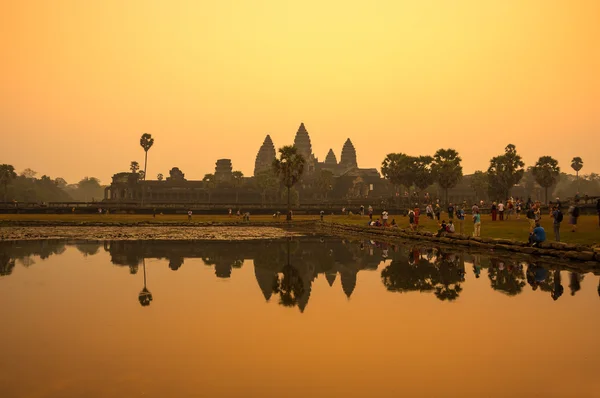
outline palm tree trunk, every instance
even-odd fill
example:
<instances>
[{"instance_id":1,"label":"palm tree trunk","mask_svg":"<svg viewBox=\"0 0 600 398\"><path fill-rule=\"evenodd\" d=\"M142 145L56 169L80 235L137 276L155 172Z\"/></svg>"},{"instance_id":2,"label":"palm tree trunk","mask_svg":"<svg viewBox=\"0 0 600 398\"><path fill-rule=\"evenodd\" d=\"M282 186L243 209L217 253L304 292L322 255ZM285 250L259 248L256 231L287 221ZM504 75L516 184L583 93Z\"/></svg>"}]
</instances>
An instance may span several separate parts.
<instances>
[{"instance_id":1,"label":"palm tree trunk","mask_svg":"<svg viewBox=\"0 0 600 398\"><path fill-rule=\"evenodd\" d=\"M286 219L287 221L291 221L292 218L290 213L291 209L290 198L290 188L288 185L287 190L287 212Z\"/></svg>"},{"instance_id":2,"label":"palm tree trunk","mask_svg":"<svg viewBox=\"0 0 600 398\"><path fill-rule=\"evenodd\" d=\"M144 180L146 179L147 173L147 151L145 151L145 159L144 176Z\"/></svg>"}]
</instances>

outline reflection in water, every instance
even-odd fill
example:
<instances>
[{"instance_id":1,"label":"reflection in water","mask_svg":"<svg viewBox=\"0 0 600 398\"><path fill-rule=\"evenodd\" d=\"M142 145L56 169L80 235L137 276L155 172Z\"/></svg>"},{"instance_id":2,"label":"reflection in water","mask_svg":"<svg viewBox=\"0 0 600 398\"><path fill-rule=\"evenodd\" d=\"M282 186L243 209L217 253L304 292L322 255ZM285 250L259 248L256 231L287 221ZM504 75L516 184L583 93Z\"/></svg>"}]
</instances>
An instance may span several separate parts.
<instances>
[{"instance_id":1,"label":"reflection in water","mask_svg":"<svg viewBox=\"0 0 600 398\"><path fill-rule=\"evenodd\" d=\"M138 297L139 301L142 306L149 306L151 302L153 299L153 297L151 293L147 288L146 281L146 272L145 259L142 260L143 264L143 281L144 283L142 291L139 293Z\"/></svg>"},{"instance_id":2,"label":"reflection in water","mask_svg":"<svg viewBox=\"0 0 600 398\"><path fill-rule=\"evenodd\" d=\"M147 258L166 259L171 270L176 271L182 267L186 258L199 258L208 266L214 266L214 275L220 279L231 278L233 270L241 268L246 260L253 260L255 279L266 301L276 296L280 305L287 307L297 307L303 313L309 303L313 282L322 274L331 288L337 281L346 297L350 298L357 287L358 272L380 270L381 282L388 291L403 293L416 292L433 294L441 301L453 301L460 298L466 277L465 263L471 263L475 279L480 278L482 271L486 269L491 289L509 296L519 296L527 284L535 291L547 292L553 300L558 300L564 293L560 267L537 258L512 257L494 254L490 256L477 253L462 252L449 248L414 244L407 246L369 241L350 242L338 239L306 238L299 240L287 240L256 242L230 242L218 241L198 242L176 241L108 241L101 244L97 242L68 242L57 240L17 242L0 242L0 276L10 276L16 265L30 266L35 263L33 255L42 259L64 252L66 245L72 244L85 256L92 256L100 252L102 246L114 265L127 267L130 274L137 274L141 262L143 270L143 288L138 296L141 306L148 306L154 299L146 284L147 274L145 262ZM570 271L569 286L572 296L581 290L582 272ZM597 290L600 296L600 283Z\"/></svg>"}]
</instances>

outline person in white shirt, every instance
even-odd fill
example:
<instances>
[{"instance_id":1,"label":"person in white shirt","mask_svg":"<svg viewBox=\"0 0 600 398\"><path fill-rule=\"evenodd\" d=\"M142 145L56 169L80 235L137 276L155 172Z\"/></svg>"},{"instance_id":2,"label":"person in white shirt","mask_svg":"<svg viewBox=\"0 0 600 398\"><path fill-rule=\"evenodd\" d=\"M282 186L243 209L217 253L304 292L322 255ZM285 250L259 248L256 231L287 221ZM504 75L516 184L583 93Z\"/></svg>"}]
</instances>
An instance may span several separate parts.
<instances>
[{"instance_id":1,"label":"person in white shirt","mask_svg":"<svg viewBox=\"0 0 600 398\"><path fill-rule=\"evenodd\" d=\"M500 202L497 206L499 216L499 220L502 221L504 220L504 210L505 210L503 202Z\"/></svg>"}]
</instances>

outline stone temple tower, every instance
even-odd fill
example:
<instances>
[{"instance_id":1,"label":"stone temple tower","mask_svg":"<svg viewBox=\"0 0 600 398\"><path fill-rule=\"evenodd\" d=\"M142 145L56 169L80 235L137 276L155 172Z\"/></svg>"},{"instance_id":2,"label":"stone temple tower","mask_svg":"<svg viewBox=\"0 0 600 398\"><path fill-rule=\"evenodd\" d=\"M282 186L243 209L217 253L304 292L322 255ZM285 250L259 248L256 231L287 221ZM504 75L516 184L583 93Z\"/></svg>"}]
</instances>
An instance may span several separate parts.
<instances>
[{"instance_id":1,"label":"stone temple tower","mask_svg":"<svg viewBox=\"0 0 600 398\"><path fill-rule=\"evenodd\" d=\"M309 135L303 123L302 122L296 134L294 141L294 145L297 149L299 153L303 155L306 161L311 157L312 153L312 149L311 142Z\"/></svg>"},{"instance_id":2,"label":"stone temple tower","mask_svg":"<svg viewBox=\"0 0 600 398\"><path fill-rule=\"evenodd\" d=\"M267 135L261 147L260 148L256 157L254 172L255 176L261 172L271 170L273 161L276 157L276 153L275 148L270 135Z\"/></svg>"},{"instance_id":3,"label":"stone temple tower","mask_svg":"<svg viewBox=\"0 0 600 398\"><path fill-rule=\"evenodd\" d=\"M340 165L346 168L356 168L358 167L357 163L356 152L354 147L350 139L348 138L343 147L340 161Z\"/></svg>"},{"instance_id":4,"label":"stone temple tower","mask_svg":"<svg viewBox=\"0 0 600 398\"><path fill-rule=\"evenodd\" d=\"M325 161L324 163L329 166L336 166L337 164L337 159L332 149L330 149L325 159Z\"/></svg>"},{"instance_id":5,"label":"stone temple tower","mask_svg":"<svg viewBox=\"0 0 600 398\"><path fill-rule=\"evenodd\" d=\"M315 168L316 159L312 153L312 149L311 142L309 135L303 123L301 123L294 140L294 147L296 147L298 151L304 158L306 162L305 165L305 172L308 174L314 172Z\"/></svg>"}]
</instances>

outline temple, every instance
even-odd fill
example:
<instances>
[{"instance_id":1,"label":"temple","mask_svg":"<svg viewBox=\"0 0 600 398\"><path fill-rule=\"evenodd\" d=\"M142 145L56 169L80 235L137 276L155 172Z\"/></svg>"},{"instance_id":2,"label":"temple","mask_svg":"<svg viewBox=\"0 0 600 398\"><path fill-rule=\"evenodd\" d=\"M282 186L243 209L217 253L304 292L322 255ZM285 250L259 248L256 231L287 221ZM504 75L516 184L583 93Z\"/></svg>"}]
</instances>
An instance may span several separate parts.
<instances>
[{"instance_id":1,"label":"temple","mask_svg":"<svg viewBox=\"0 0 600 398\"><path fill-rule=\"evenodd\" d=\"M264 187L263 180L255 177L267 172L273 178L272 164L276 157L276 146L268 134L256 154L253 177L234 180L232 159L218 159L215 165L214 178L194 181L187 180L184 173L177 167L172 168L165 180L149 180L141 179L138 173L121 172L114 175L110 186L106 188L104 201L113 202L169 203L230 204L236 203L253 204L280 203L281 189ZM341 148L339 163L333 149L329 149L322 163L314 153L311 138L305 124L301 123L294 137L293 144L306 161L301 182L294 187L303 203L328 200L378 198L389 195L390 184L382 178L376 168L358 168L357 152L349 137Z\"/></svg>"}]
</instances>

